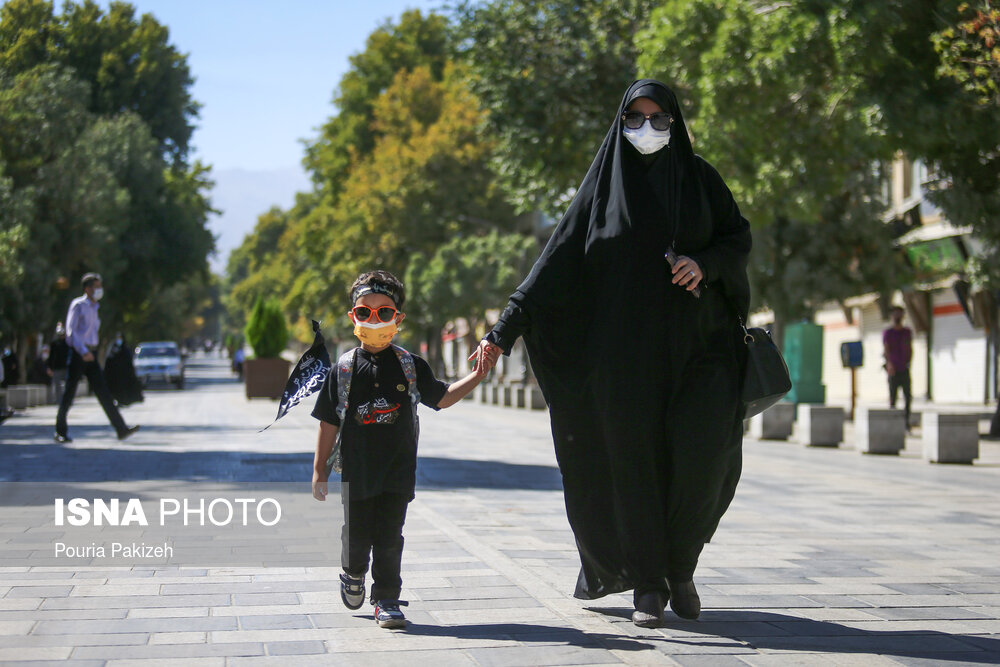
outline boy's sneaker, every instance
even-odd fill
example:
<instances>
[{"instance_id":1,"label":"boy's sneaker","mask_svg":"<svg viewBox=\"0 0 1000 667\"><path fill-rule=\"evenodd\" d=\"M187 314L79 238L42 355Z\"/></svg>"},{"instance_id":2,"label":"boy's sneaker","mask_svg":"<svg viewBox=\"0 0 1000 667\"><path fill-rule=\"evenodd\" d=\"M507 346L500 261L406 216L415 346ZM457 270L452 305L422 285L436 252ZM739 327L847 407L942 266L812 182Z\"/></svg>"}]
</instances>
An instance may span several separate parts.
<instances>
[{"instance_id":1,"label":"boy's sneaker","mask_svg":"<svg viewBox=\"0 0 1000 667\"><path fill-rule=\"evenodd\" d=\"M340 573L341 589L341 598L346 607L352 610L357 610L362 606L365 600L365 575L363 574L358 578L352 577L345 573Z\"/></svg>"},{"instance_id":2,"label":"boy's sneaker","mask_svg":"<svg viewBox=\"0 0 1000 667\"><path fill-rule=\"evenodd\" d=\"M375 605L374 617L379 626L383 628L405 628L407 621L399 606L407 606L408 602L397 600L379 600Z\"/></svg>"}]
</instances>

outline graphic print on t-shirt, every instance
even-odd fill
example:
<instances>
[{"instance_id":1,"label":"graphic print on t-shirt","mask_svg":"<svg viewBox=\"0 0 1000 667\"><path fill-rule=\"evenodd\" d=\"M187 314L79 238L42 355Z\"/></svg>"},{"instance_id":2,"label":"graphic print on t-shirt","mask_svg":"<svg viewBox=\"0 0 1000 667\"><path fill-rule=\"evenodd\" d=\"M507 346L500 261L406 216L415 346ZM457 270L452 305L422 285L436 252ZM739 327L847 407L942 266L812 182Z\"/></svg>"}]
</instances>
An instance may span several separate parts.
<instances>
[{"instance_id":1,"label":"graphic print on t-shirt","mask_svg":"<svg viewBox=\"0 0 1000 667\"><path fill-rule=\"evenodd\" d=\"M374 401L371 401L358 405L355 415L355 419L359 425L387 424L393 424L399 417L401 404L397 403L391 404L384 398L379 398Z\"/></svg>"}]
</instances>

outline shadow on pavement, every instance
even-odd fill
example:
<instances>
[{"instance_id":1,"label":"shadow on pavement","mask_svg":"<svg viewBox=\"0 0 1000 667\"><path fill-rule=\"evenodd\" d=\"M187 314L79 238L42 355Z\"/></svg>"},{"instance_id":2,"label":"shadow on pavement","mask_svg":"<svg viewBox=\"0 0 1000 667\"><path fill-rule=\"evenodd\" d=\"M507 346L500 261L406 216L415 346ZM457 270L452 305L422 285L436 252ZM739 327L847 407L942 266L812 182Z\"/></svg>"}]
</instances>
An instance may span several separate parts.
<instances>
[{"instance_id":1,"label":"shadow on pavement","mask_svg":"<svg viewBox=\"0 0 1000 667\"><path fill-rule=\"evenodd\" d=\"M497 461L487 461L418 456L417 473L417 489L432 489L473 488L535 490L562 490L561 475L558 467L526 464L514 464Z\"/></svg>"},{"instance_id":2,"label":"shadow on pavement","mask_svg":"<svg viewBox=\"0 0 1000 667\"><path fill-rule=\"evenodd\" d=\"M596 633L587 633L575 628L525 623L509 623L439 626L415 624L411 622L404 632L408 635L439 637L453 637L467 639L484 639L507 640L525 643L564 644L585 648L634 651L655 649L647 640L655 641L663 637L649 637L637 638Z\"/></svg>"},{"instance_id":3,"label":"shadow on pavement","mask_svg":"<svg viewBox=\"0 0 1000 667\"><path fill-rule=\"evenodd\" d=\"M986 664L1000 664L1000 641L989 636L956 634L927 630L899 631L875 631L842 625L835 622L813 620L779 613L748 610L704 611L698 621L685 621L677 618L668 610L661 630L689 633L681 637L662 636L642 638L660 642L687 642L695 634L716 638L728 638L754 649L820 653L873 654L928 660L932 664L955 662ZM589 611L629 619L633 610L620 607L615 608L589 607Z\"/></svg>"},{"instance_id":4,"label":"shadow on pavement","mask_svg":"<svg viewBox=\"0 0 1000 667\"><path fill-rule=\"evenodd\" d=\"M313 455L309 452L279 453L180 449L176 451L148 448L161 446L149 443L149 439L158 435L174 436L189 433L203 433L210 439L217 430L220 438L233 432L233 426L157 426L144 429L123 444L116 443L111 427L104 425L72 426L70 435L78 441L68 446L52 442L52 427L36 425L3 426L4 443L0 443L0 481L37 482L90 482L146 480L228 481L251 482L295 482L311 480ZM489 489L562 490L561 476L557 467L418 456L417 487L423 489L482 488ZM110 447L82 447L80 440L106 441ZM253 425L246 428L246 432L255 434L259 427Z\"/></svg>"}]
</instances>

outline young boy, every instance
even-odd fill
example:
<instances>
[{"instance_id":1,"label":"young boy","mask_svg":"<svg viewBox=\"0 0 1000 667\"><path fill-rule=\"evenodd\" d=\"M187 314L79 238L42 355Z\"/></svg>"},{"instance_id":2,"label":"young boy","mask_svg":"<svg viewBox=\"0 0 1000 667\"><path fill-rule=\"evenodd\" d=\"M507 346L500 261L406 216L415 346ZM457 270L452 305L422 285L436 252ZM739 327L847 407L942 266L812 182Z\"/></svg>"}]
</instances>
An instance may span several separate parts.
<instances>
[{"instance_id":1,"label":"young boy","mask_svg":"<svg viewBox=\"0 0 1000 667\"><path fill-rule=\"evenodd\" d=\"M362 274L351 287L350 298L354 306L349 315L362 346L341 359L351 370L346 413L337 387L340 363L334 364L318 397L313 414L320 422L313 477L313 496L325 501L329 471L328 463L340 430L345 510L345 524L342 530L342 551L341 598L349 609L359 609L365 600L365 578L371 553L373 581L371 595L376 623L385 628L405 627L406 618L399 608L401 587L402 530L408 503L414 498L418 429L415 399L434 409L449 408L469 393L480 383L499 356L487 357L470 375L450 385L436 379L426 361L390 344L404 316L405 289L401 282L388 272L379 270Z\"/></svg>"}]
</instances>

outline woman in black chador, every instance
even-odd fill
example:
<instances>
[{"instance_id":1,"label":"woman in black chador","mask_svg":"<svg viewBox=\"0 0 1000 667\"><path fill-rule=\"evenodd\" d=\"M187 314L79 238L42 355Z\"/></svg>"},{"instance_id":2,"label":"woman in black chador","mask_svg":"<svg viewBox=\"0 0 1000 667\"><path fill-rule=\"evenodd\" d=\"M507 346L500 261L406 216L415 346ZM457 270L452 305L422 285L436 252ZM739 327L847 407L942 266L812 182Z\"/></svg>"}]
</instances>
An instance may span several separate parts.
<instances>
[{"instance_id":1,"label":"woman in black chador","mask_svg":"<svg viewBox=\"0 0 1000 667\"><path fill-rule=\"evenodd\" d=\"M568 518L583 562L574 596L587 600L634 589L634 623L648 627L660 623L668 599L675 614L696 619L701 605L692 579L700 553L733 498L741 470L742 417L738 390L743 348L736 314L746 317L749 299L746 265L751 243L749 227L720 176L711 165L695 155L674 93L659 81L639 80L628 88L615 119L573 200L531 272L512 296L497 325L479 346L480 357L494 344L508 353L518 337L524 335L532 365L550 409L553 438L563 481Z\"/></svg>"}]
</instances>

